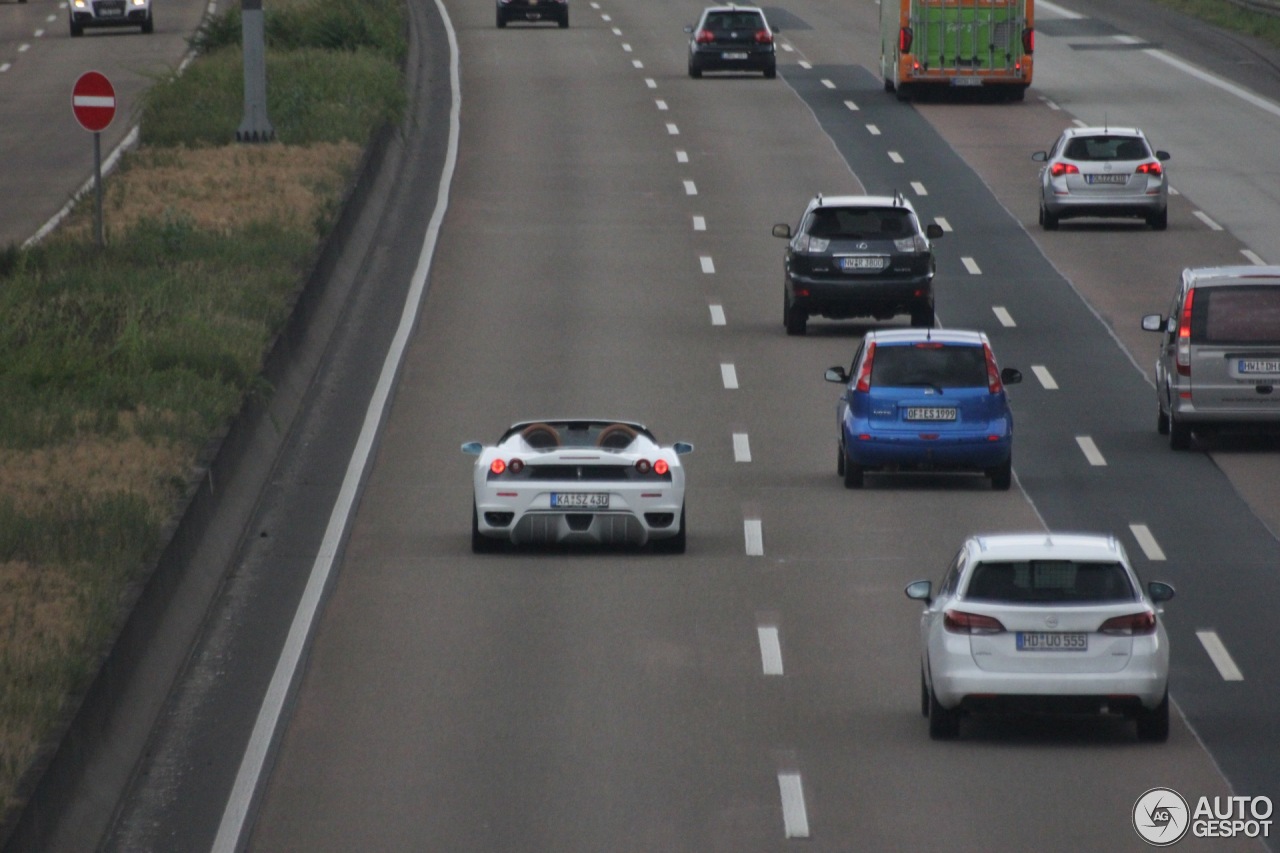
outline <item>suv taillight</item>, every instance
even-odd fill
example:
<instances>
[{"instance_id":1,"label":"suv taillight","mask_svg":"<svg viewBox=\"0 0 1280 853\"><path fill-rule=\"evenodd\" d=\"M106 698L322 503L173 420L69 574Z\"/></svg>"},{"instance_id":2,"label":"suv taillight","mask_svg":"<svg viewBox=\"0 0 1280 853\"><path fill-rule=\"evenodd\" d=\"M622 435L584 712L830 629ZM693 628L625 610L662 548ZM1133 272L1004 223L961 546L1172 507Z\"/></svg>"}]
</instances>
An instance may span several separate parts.
<instances>
[{"instance_id":1,"label":"suv taillight","mask_svg":"<svg viewBox=\"0 0 1280 853\"><path fill-rule=\"evenodd\" d=\"M858 374L855 389L856 391L865 393L870 391L870 377L876 344L873 342L868 344L867 353Z\"/></svg>"},{"instance_id":2,"label":"suv taillight","mask_svg":"<svg viewBox=\"0 0 1280 853\"><path fill-rule=\"evenodd\" d=\"M1004 632L1005 628L1001 622L993 617L956 610L949 610L944 613L944 627L948 632L961 634L982 635L995 634Z\"/></svg>"},{"instance_id":3,"label":"suv taillight","mask_svg":"<svg viewBox=\"0 0 1280 853\"><path fill-rule=\"evenodd\" d=\"M984 354L986 363L989 393L994 394L1000 393L1003 389L999 368L989 345L984 343Z\"/></svg>"},{"instance_id":4,"label":"suv taillight","mask_svg":"<svg viewBox=\"0 0 1280 853\"><path fill-rule=\"evenodd\" d=\"M1193 301L1195 290L1191 289L1187 291L1179 324L1176 345L1176 369L1181 376L1191 376L1190 351L1191 323Z\"/></svg>"},{"instance_id":5,"label":"suv taillight","mask_svg":"<svg viewBox=\"0 0 1280 853\"><path fill-rule=\"evenodd\" d=\"M1155 632L1157 624L1155 614L1149 610L1137 613L1114 617L1106 620L1098 629L1099 633L1114 635L1127 636L1149 635Z\"/></svg>"}]
</instances>

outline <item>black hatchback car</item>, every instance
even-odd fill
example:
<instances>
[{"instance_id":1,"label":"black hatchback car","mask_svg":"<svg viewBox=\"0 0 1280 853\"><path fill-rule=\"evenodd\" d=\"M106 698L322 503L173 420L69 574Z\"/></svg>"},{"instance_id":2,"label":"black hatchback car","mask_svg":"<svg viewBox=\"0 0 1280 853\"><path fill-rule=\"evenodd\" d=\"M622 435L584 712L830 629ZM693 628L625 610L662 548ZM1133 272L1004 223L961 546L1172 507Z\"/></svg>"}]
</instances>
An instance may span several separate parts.
<instances>
[{"instance_id":1,"label":"black hatchback car","mask_svg":"<svg viewBox=\"0 0 1280 853\"><path fill-rule=\"evenodd\" d=\"M496 0L496 26L503 29L509 21L515 20L533 22L555 22L561 28L567 28L569 24L569 0Z\"/></svg>"},{"instance_id":2,"label":"black hatchback car","mask_svg":"<svg viewBox=\"0 0 1280 853\"><path fill-rule=\"evenodd\" d=\"M697 26L684 28L691 36L689 43L688 72L690 77L697 78L705 71L746 71L761 72L767 78L776 77L776 56L773 33L761 7L728 5L705 8Z\"/></svg>"},{"instance_id":3,"label":"black hatchback car","mask_svg":"<svg viewBox=\"0 0 1280 853\"><path fill-rule=\"evenodd\" d=\"M912 326L931 327L935 324L933 282L935 262L930 241L943 235L941 226L931 223L923 230L912 204L900 194L892 196L816 196L808 205L795 232L786 223L773 226L773 236L789 240L784 262L784 325L789 335L804 335L810 315L838 319L865 317L884 319L909 313Z\"/></svg>"}]
</instances>

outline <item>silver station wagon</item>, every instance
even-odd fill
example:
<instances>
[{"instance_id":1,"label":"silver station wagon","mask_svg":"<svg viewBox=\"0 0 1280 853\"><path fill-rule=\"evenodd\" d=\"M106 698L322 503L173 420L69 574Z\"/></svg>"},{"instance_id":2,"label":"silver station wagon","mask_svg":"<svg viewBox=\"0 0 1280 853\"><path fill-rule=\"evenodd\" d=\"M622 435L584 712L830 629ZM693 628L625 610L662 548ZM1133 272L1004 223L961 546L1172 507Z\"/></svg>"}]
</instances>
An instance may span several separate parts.
<instances>
[{"instance_id":1,"label":"silver station wagon","mask_svg":"<svg viewBox=\"0 0 1280 853\"><path fill-rule=\"evenodd\" d=\"M1202 434L1219 428L1280 427L1280 266L1236 266L1184 269L1168 315L1153 314L1142 317L1142 329L1162 334L1155 369L1158 409L1157 428L1175 450L1188 449L1193 431Z\"/></svg>"}]
</instances>

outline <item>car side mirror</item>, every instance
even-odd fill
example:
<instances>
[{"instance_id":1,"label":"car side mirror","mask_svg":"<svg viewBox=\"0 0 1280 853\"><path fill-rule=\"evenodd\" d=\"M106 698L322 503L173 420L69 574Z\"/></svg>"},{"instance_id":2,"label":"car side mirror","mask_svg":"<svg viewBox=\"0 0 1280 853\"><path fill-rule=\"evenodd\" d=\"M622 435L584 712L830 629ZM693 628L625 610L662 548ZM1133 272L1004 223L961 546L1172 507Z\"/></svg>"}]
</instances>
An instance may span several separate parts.
<instances>
[{"instance_id":1,"label":"car side mirror","mask_svg":"<svg viewBox=\"0 0 1280 853\"><path fill-rule=\"evenodd\" d=\"M1158 314L1150 314L1143 317L1141 322L1141 326L1143 330L1151 332L1163 332L1166 328L1166 322L1162 315Z\"/></svg>"},{"instance_id":2,"label":"car side mirror","mask_svg":"<svg viewBox=\"0 0 1280 853\"><path fill-rule=\"evenodd\" d=\"M694 31L694 27L690 25L684 27L683 30L686 33L690 33L690 34Z\"/></svg>"},{"instance_id":3,"label":"car side mirror","mask_svg":"<svg viewBox=\"0 0 1280 853\"><path fill-rule=\"evenodd\" d=\"M1032 154L1032 160L1039 162L1047 162L1048 158L1048 153L1044 151L1039 151Z\"/></svg>"},{"instance_id":4,"label":"car side mirror","mask_svg":"<svg viewBox=\"0 0 1280 853\"><path fill-rule=\"evenodd\" d=\"M906 586L904 591L907 597L914 600L922 601L926 604L932 603L931 586L931 581L927 580L919 580L911 583Z\"/></svg>"},{"instance_id":5,"label":"car side mirror","mask_svg":"<svg viewBox=\"0 0 1280 853\"><path fill-rule=\"evenodd\" d=\"M1168 151L1158 150L1156 154L1157 159L1163 162L1169 160L1171 156Z\"/></svg>"},{"instance_id":6,"label":"car side mirror","mask_svg":"<svg viewBox=\"0 0 1280 853\"><path fill-rule=\"evenodd\" d=\"M1168 601L1174 598L1176 593L1175 589L1168 583L1157 581L1148 582L1148 592L1153 602L1160 603Z\"/></svg>"},{"instance_id":7,"label":"car side mirror","mask_svg":"<svg viewBox=\"0 0 1280 853\"><path fill-rule=\"evenodd\" d=\"M772 236L780 238L789 239L793 236L789 225L785 224L775 224L772 229Z\"/></svg>"},{"instance_id":8,"label":"car side mirror","mask_svg":"<svg viewBox=\"0 0 1280 853\"><path fill-rule=\"evenodd\" d=\"M686 442L675 442L673 445L673 450L678 455L684 455L693 452L694 448L693 444Z\"/></svg>"},{"instance_id":9,"label":"car side mirror","mask_svg":"<svg viewBox=\"0 0 1280 853\"><path fill-rule=\"evenodd\" d=\"M461 449L464 454L477 456L481 454L484 446L479 442L473 441L461 444Z\"/></svg>"},{"instance_id":10,"label":"car side mirror","mask_svg":"<svg viewBox=\"0 0 1280 853\"><path fill-rule=\"evenodd\" d=\"M1022 382L1023 376L1020 370L1010 367L1006 367L1001 370L1001 380L1003 384L1008 385L1017 384Z\"/></svg>"},{"instance_id":11,"label":"car side mirror","mask_svg":"<svg viewBox=\"0 0 1280 853\"><path fill-rule=\"evenodd\" d=\"M826 369L824 375L824 379L829 382L847 384L849 380L844 368L837 366Z\"/></svg>"},{"instance_id":12,"label":"car side mirror","mask_svg":"<svg viewBox=\"0 0 1280 853\"><path fill-rule=\"evenodd\" d=\"M937 239L943 236L944 232L943 228L938 223L929 223L926 227L926 236L930 239Z\"/></svg>"}]
</instances>

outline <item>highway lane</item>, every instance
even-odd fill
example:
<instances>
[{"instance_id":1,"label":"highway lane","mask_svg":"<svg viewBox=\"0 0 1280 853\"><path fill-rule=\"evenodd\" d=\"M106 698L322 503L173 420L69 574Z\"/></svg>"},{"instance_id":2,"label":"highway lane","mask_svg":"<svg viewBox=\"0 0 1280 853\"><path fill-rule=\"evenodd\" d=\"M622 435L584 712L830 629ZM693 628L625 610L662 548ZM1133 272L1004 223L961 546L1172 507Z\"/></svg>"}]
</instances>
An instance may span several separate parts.
<instances>
[{"instance_id":1,"label":"highway lane","mask_svg":"<svg viewBox=\"0 0 1280 853\"><path fill-rule=\"evenodd\" d=\"M1063 282L1015 221L1020 178L1001 156L997 116L1024 115L1039 148L1057 117L1039 101L991 114L983 105L896 105L869 74L868 17L823 2L793 5L781 80L685 78L679 13L664 4L578 3L571 30L494 29L488 7L456 8L465 89L460 167L424 310L252 832L254 849L735 850L789 847L788 833L823 849L928 849L944 836L957 849L1140 849L1127 812L1140 792L1159 783L1196 796L1229 792L1213 758L1179 718L1168 745L1135 745L1129 727L1105 722L982 720L956 744L929 743L918 709L914 606L900 596L907 579L937 576L964 533L1065 524L1115 529L1148 576L1178 576L1175 700L1203 709L1228 743L1242 722L1234 686L1215 683L1189 632L1206 624L1248 629L1247 615L1209 607L1193 530L1169 531L1156 520L1229 516L1241 503L1203 459L1182 460L1207 501L1170 508L1151 481L1169 462L1143 415L1141 376L1079 296L1134 239L1165 235L1060 231L1079 271ZM792 220L812 191L881 190L902 172L929 190L916 206L956 228L939 243L941 322L988 327L1004 363L1029 372L1013 394L1021 428L1016 469L1025 492L991 493L977 477L879 477L862 494L844 491L834 473L834 396L821 369L849 360L863 326L815 321L807 339L788 339L781 330L780 242L767 236L772 222ZM344 456L337 437L357 417L337 389L367 381L367 371L339 367L297 443L304 459L280 472L259 537L250 543L163 727L109 849L208 848L263 684ZM512 419L577 410L643 417L666 439L690 439L690 552L679 559L628 553L517 553L474 558L467 547L470 460L456 449L463 439L491 439ZM407 188L425 207L388 209L407 229L381 241L366 275L388 285L410 273L432 192ZM1181 226L1194 220L1180 207L1162 251L1233 251ZM1265 569L1268 543L1241 512L1255 556L1232 572L1248 581ZM1110 463L1102 473L1086 463L1073 427L1081 416ZM1129 523L1148 522L1171 559L1147 563ZM1117 456L1102 414L1113 413L1131 450ZM1032 364L1059 378L1061 402L1027 370ZM1260 752L1266 745L1245 722L1233 741ZM1268 664L1229 647L1246 661L1248 691ZM1122 377L1099 404L1093 374ZM1192 849L1256 849L1256 845L1181 842ZM1018 325L999 325L996 302Z\"/></svg>"},{"instance_id":2,"label":"highway lane","mask_svg":"<svg viewBox=\"0 0 1280 853\"><path fill-rule=\"evenodd\" d=\"M0 200L0 246L24 242L61 209L93 174L92 135L78 126L69 103L74 82L84 71L97 70L109 77L117 94L116 118L100 137L104 159L126 136L135 123L140 95L157 77L178 66L188 51L187 40L208 10L217 10L218 0L172 0L156 7L154 33L142 36L136 28L87 30L84 36L74 39L69 36L65 1L35 0L25 4L0 3L0 114L6 118L0 124Z\"/></svg>"}]
</instances>

